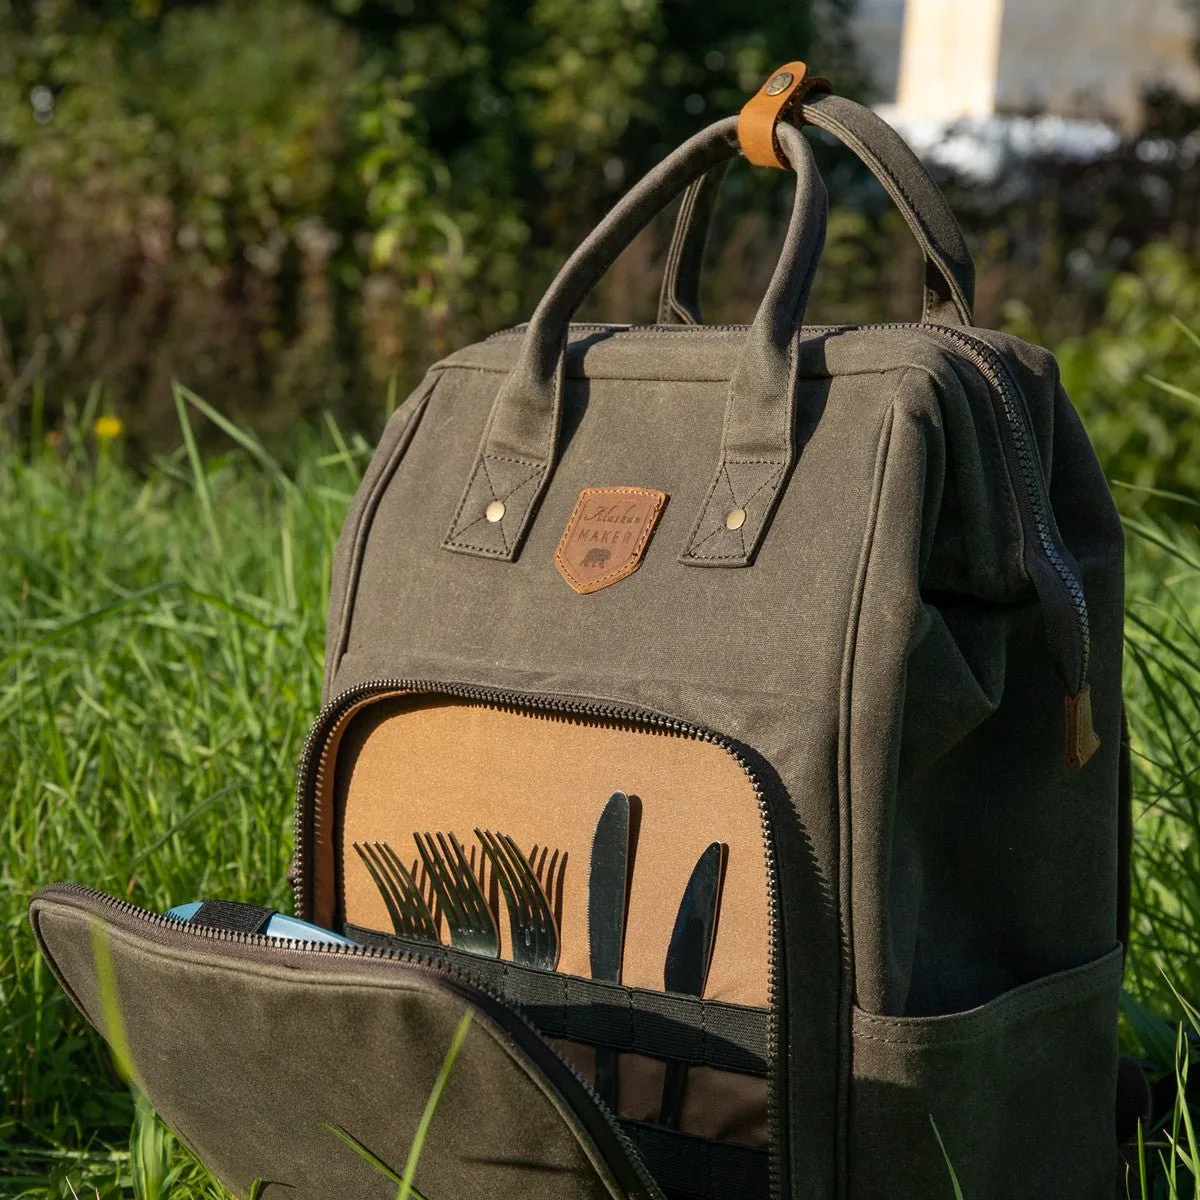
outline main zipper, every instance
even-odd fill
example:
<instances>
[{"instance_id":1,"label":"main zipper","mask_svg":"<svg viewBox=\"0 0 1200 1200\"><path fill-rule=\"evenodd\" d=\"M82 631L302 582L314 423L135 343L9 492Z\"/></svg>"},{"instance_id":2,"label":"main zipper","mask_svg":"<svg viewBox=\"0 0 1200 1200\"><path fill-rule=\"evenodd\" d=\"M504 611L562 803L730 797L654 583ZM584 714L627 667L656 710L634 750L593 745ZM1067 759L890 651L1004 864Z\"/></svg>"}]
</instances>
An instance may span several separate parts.
<instances>
[{"instance_id":1,"label":"main zipper","mask_svg":"<svg viewBox=\"0 0 1200 1200\"><path fill-rule=\"evenodd\" d=\"M503 1009L538 1039L555 1060L577 1081L591 1100L648 1194L662 1196L662 1189L649 1173L636 1146L586 1078L520 1011L483 980L444 961L426 957L414 951L400 951L376 947L273 937L200 925L149 910L81 884L60 882L54 886L56 890L86 897L157 928L181 932L221 943L268 948L300 953L349 958L394 961L413 969L448 980L459 988L478 993Z\"/></svg>"},{"instance_id":2,"label":"main zipper","mask_svg":"<svg viewBox=\"0 0 1200 1200\"><path fill-rule=\"evenodd\" d=\"M1040 461L1020 391L999 354L989 344L959 327L920 323L891 322L804 327L815 333L824 334L876 330L916 330L926 332L956 347L988 385L990 391L999 401L1000 425L1015 462L1014 482L1017 501L1027 528L1032 530L1038 550L1065 594L1070 607L1075 646L1070 648L1057 644L1053 633L1050 638L1068 696L1082 695L1087 683L1091 648L1090 621L1082 585L1057 534ZM745 324L636 326L592 323L571 325L572 332L644 332L686 334L701 331L744 331L751 328ZM1044 604L1054 606L1057 598L1046 593L1044 582L1031 572L1031 581ZM490 335L495 339L523 331L522 325Z\"/></svg>"},{"instance_id":3,"label":"main zipper","mask_svg":"<svg viewBox=\"0 0 1200 1200\"><path fill-rule=\"evenodd\" d=\"M434 694L521 710L585 716L603 720L640 725L692 737L715 745L732 755L750 782L759 809L768 884L768 1004L767 1059L768 1119L772 1144L769 1158L770 1200L782 1200L779 1160L783 1145L777 1075L784 1069L778 1052L780 979L778 943L780 936L778 877L770 806L754 770L737 744L712 730L652 711L550 695L491 689L480 686L385 678L348 689L323 706L303 746L297 776L294 834L295 855L292 863L293 903L296 915L307 919L310 905L307 889L311 882L311 841L317 820L316 804L323 792L323 783L328 764L328 741L342 714L356 703L382 693ZM583 1081L593 1096L591 1085Z\"/></svg>"}]
</instances>

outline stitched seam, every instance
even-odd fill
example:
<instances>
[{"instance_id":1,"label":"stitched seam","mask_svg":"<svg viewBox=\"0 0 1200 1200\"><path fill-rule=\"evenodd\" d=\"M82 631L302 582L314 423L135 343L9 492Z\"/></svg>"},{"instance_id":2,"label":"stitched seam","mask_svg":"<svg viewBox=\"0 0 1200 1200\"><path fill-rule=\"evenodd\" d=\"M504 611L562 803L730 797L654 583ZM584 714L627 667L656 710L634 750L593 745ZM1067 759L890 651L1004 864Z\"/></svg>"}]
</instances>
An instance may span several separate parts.
<instances>
[{"instance_id":1,"label":"stitched seam","mask_svg":"<svg viewBox=\"0 0 1200 1200\"><path fill-rule=\"evenodd\" d=\"M474 489L475 481L482 465L480 461L476 466L468 481L452 519L451 528L446 540L446 544L454 544L464 529L460 529L459 524L468 501ZM464 528L469 528L478 522L473 520Z\"/></svg>"},{"instance_id":2,"label":"stitched seam","mask_svg":"<svg viewBox=\"0 0 1200 1200\"><path fill-rule=\"evenodd\" d=\"M718 527L693 546L688 549L688 557L721 557L719 556L702 556L698 554L699 548L718 536L723 532L729 532Z\"/></svg>"},{"instance_id":3,"label":"stitched seam","mask_svg":"<svg viewBox=\"0 0 1200 1200\"><path fill-rule=\"evenodd\" d=\"M1106 955L1082 967L1063 972L1070 978L1061 978L1057 972L1040 980L1033 981L1030 991L1018 997L1003 994L979 1008L930 1018L901 1018L876 1015L859 1010L854 1016L854 1036L898 1045L941 1046L966 1045L991 1037L1003 1026L1044 1013L1052 1013L1093 1000L1110 991L1118 976L1114 969L1117 959L1109 962ZM979 1028L960 1031L956 1036L943 1039L937 1031L959 1021L967 1022ZM1096 972L1096 977L1077 990L1074 972L1086 973L1090 968ZM1071 985L1072 991L1049 1001L1045 995L1064 985ZM877 1033L861 1027L865 1022L884 1027L885 1033ZM922 1028L913 1028L911 1022L922 1022Z\"/></svg>"},{"instance_id":4,"label":"stitched seam","mask_svg":"<svg viewBox=\"0 0 1200 1200\"><path fill-rule=\"evenodd\" d=\"M745 529L748 522L745 519L736 531L741 550L741 556L746 558L747 552L745 533ZM736 498L733 493L732 484L730 480L729 484L731 496L735 501L735 507L737 507ZM727 481L729 477L728 463L724 468ZM745 504L739 506L745 510Z\"/></svg>"},{"instance_id":5,"label":"stitched seam","mask_svg":"<svg viewBox=\"0 0 1200 1200\"><path fill-rule=\"evenodd\" d=\"M528 464L525 460L500 458L488 455L480 459L467 490L464 494L456 514L456 521L460 518L462 511L470 497L476 477L482 470L489 494L495 499L507 500L513 496L533 479L541 469L540 464ZM487 468L487 459L524 463L524 465L537 465L534 474L518 482L503 497L498 494ZM486 520L486 513L463 526L452 530L451 540L457 539L468 530ZM502 540L505 544L504 554L508 553L507 541L501 528Z\"/></svg>"},{"instance_id":6,"label":"stitched seam","mask_svg":"<svg viewBox=\"0 0 1200 1200\"><path fill-rule=\"evenodd\" d=\"M495 501L499 499L496 487L489 470L488 464L489 456L484 456L481 460L481 465L489 490ZM503 545L505 555L509 556L510 548L504 528L506 523L504 519L508 514L506 507L500 522L495 522ZM511 497L512 492L508 493ZM486 512L484 515L486 520Z\"/></svg>"},{"instance_id":7,"label":"stitched seam","mask_svg":"<svg viewBox=\"0 0 1200 1200\"><path fill-rule=\"evenodd\" d=\"M346 589L341 601L337 627L338 637L335 650L330 661L330 676L331 680L345 655L367 541L380 503L407 452L431 398L443 376L441 371L431 374L432 378L424 392L413 406L384 467L371 489L355 526L346 576Z\"/></svg>"},{"instance_id":8,"label":"stitched seam","mask_svg":"<svg viewBox=\"0 0 1200 1200\"><path fill-rule=\"evenodd\" d=\"M493 547L488 547L456 539L453 544L462 548L474 550L491 556L505 558L509 557L510 552L507 539L504 533L503 526L506 520L511 514L506 512L506 517L499 522L501 538L504 543L504 550L498 550ZM537 479L537 472L515 487L508 493L506 499L510 499L519 491L529 484ZM520 521L528 511L528 503L518 515L518 530ZM465 528L469 528L486 518L480 518Z\"/></svg>"},{"instance_id":9,"label":"stitched seam","mask_svg":"<svg viewBox=\"0 0 1200 1200\"><path fill-rule=\"evenodd\" d=\"M695 556L696 540L699 536L700 530L710 510L714 496L724 473L724 464L722 463L708 490L683 555L684 559ZM719 528L702 540L706 541L719 532Z\"/></svg>"},{"instance_id":10,"label":"stitched seam","mask_svg":"<svg viewBox=\"0 0 1200 1200\"><path fill-rule=\"evenodd\" d=\"M921 206L915 203L901 181L881 158L868 149L862 140L852 135L848 129L839 123L839 128L831 131L855 151L861 153L859 147L866 151L871 161L877 164L880 173L891 182L908 207L924 241L923 249L927 258L933 259L942 269L942 277L952 295L952 299L959 301L964 311L969 313L970 309L956 279L946 266L944 258L936 249L936 242L920 212Z\"/></svg>"},{"instance_id":11,"label":"stitched seam","mask_svg":"<svg viewBox=\"0 0 1200 1200\"><path fill-rule=\"evenodd\" d=\"M853 1052L853 1032L852 1009L856 988L854 969L854 934L851 890L853 886L853 812L849 762L852 746L852 698L858 634L879 513L895 414L895 403L885 412L877 447L869 506L847 619L839 680L836 795L837 801L838 938L841 951L837 1021L838 1051L838 1075L835 1096L837 1154L835 1160L838 1179L844 1181L849 1171L849 1113ZM896 386L898 395L907 371Z\"/></svg>"},{"instance_id":12,"label":"stitched seam","mask_svg":"<svg viewBox=\"0 0 1200 1200\"><path fill-rule=\"evenodd\" d=\"M778 469L764 480L746 499L741 502L740 507L747 507L765 488L775 483L782 474L783 464L780 464Z\"/></svg>"},{"instance_id":13,"label":"stitched seam","mask_svg":"<svg viewBox=\"0 0 1200 1200\"><path fill-rule=\"evenodd\" d=\"M699 551L701 547L724 531L719 527L700 541L693 544L687 552L689 557L701 558L707 561L718 561L745 558L748 553L743 532L744 526L737 531L741 538L742 554L701 555ZM765 488L777 482L781 477L786 463L777 463L777 460L731 460L737 463L757 463L762 461L767 465L778 465L778 470L765 480L747 499L739 505L730 485L730 494L735 506L745 507ZM722 466L722 474L727 477L727 468ZM706 505L705 516L709 510ZM761 527L761 520L756 524Z\"/></svg>"},{"instance_id":14,"label":"stitched seam","mask_svg":"<svg viewBox=\"0 0 1200 1200\"><path fill-rule=\"evenodd\" d=\"M486 466L486 460L481 458L460 504L460 513L474 489L475 483L481 471L483 473L484 481L493 500L496 500L496 493ZM486 520L486 511L466 525L452 530L452 538L458 538L472 528Z\"/></svg>"},{"instance_id":15,"label":"stitched seam","mask_svg":"<svg viewBox=\"0 0 1200 1200\"><path fill-rule=\"evenodd\" d=\"M536 468L541 469L543 465L542 463L517 457L506 456L488 453L481 456L482 459L499 462L507 462L516 463Z\"/></svg>"},{"instance_id":16,"label":"stitched seam","mask_svg":"<svg viewBox=\"0 0 1200 1200\"><path fill-rule=\"evenodd\" d=\"M732 481L730 477L727 463L723 463L721 469L722 478L729 493L730 501L734 507L738 507L738 502L732 486ZM742 555L745 556L745 542L740 527L737 531ZM718 526L716 532L720 532L721 523L718 516ZM713 499L715 503L715 493Z\"/></svg>"},{"instance_id":17,"label":"stitched seam","mask_svg":"<svg viewBox=\"0 0 1200 1200\"><path fill-rule=\"evenodd\" d=\"M778 470L762 482L748 498L740 506L746 509L754 499L766 488L770 486L772 491L777 490L777 485L782 475L782 465ZM748 522L744 522L738 531L741 536L743 556L748 553L745 541L745 530ZM755 524L754 529L755 533L760 528L766 516L766 507Z\"/></svg>"},{"instance_id":18,"label":"stitched seam","mask_svg":"<svg viewBox=\"0 0 1200 1200\"><path fill-rule=\"evenodd\" d=\"M622 382L731 383L729 376L702 376L665 380L660 377L650 377L621 374L568 375L569 379L601 380ZM797 375L796 379L810 382L875 375L884 375L916 364L899 362L885 367L868 367ZM511 368L466 362L449 364L444 370L467 370L482 374L508 375ZM662 338L676 335L659 331L634 332L621 331L614 334L614 339L662 342ZM874 335L884 331L865 329L830 329L819 335L826 340L851 335ZM913 333L922 333L922 325L914 321L907 331ZM700 338L702 333L689 333L684 336ZM693 326L688 329L703 330L704 326ZM937 342L938 347L944 349L943 343ZM712 331L719 336L721 331Z\"/></svg>"},{"instance_id":19,"label":"stitched seam","mask_svg":"<svg viewBox=\"0 0 1200 1200\"><path fill-rule=\"evenodd\" d=\"M513 485L507 492L496 497L501 500L507 500L513 497L530 483L536 480L541 473L543 468L539 465L531 474Z\"/></svg>"}]
</instances>

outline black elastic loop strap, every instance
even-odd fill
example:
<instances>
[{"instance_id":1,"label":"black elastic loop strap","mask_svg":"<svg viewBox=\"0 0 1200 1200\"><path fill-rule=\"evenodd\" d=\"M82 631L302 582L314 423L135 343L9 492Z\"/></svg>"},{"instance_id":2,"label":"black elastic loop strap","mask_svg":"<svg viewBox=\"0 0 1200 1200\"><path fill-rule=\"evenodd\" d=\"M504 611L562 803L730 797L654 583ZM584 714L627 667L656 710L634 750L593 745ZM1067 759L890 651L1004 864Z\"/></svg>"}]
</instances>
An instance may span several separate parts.
<instances>
[{"instance_id":1,"label":"black elastic loop strap","mask_svg":"<svg viewBox=\"0 0 1200 1200\"><path fill-rule=\"evenodd\" d=\"M275 914L275 910L245 903L222 900L211 900L203 902L191 919L190 923L212 928L250 934L260 933Z\"/></svg>"},{"instance_id":2,"label":"black elastic loop strap","mask_svg":"<svg viewBox=\"0 0 1200 1200\"><path fill-rule=\"evenodd\" d=\"M635 1145L655 1181L670 1200L763 1200L770 1192L769 1158L767 1149L717 1141L622 1118L619 1123Z\"/></svg>"},{"instance_id":3,"label":"black elastic loop strap","mask_svg":"<svg viewBox=\"0 0 1200 1200\"><path fill-rule=\"evenodd\" d=\"M518 1007L542 1034L662 1059L700 1065L758 1077L767 1076L768 1010L635 988L473 955L444 946L433 946L347 924L346 935L364 945L411 952L458 967Z\"/></svg>"}]
</instances>

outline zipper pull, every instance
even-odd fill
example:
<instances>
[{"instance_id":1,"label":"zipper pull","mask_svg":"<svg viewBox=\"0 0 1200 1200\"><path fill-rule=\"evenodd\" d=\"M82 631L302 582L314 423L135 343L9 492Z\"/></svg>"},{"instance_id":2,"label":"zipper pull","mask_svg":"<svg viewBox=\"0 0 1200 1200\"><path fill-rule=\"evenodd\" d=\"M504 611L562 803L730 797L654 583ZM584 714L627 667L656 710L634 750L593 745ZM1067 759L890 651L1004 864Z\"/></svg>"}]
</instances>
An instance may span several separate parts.
<instances>
[{"instance_id":1,"label":"zipper pull","mask_svg":"<svg viewBox=\"0 0 1200 1200\"><path fill-rule=\"evenodd\" d=\"M1100 740L1094 730L1090 692L1090 685L1085 685L1077 694L1065 696L1066 726L1066 764L1069 770L1078 770L1088 762L1100 745Z\"/></svg>"}]
</instances>

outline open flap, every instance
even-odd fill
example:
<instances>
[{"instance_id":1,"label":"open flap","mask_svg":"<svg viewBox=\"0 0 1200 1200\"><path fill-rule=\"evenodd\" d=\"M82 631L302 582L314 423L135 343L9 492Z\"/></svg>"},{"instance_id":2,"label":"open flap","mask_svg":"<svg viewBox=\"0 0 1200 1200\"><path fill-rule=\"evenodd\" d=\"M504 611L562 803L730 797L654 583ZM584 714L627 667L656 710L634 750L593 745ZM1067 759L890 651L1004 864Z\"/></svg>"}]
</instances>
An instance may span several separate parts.
<instances>
[{"instance_id":1,"label":"open flap","mask_svg":"<svg viewBox=\"0 0 1200 1200\"><path fill-rule=\"evenodd\" d=\"M422 1112L465 1011L473 1017L429 1129L414 1182L426 1200L520 1196L525 1200L658 1200L659 1195L582 1083L536 1032L514 1013L465 981L402 960L276 944L251 936L213 936L78 887L57 884L34 897L30 916L41 948L59 980L89 1020L111 1041L96 962L111 959L122 1022L138 1076L156 1110L235 1194L245 1198L255 1178L292 1200L324 1200L336 1196L393 1200L397 1185L328 1127L339 1128L397 1172L402 1174Z\"/></svg>"}]
</instances>

